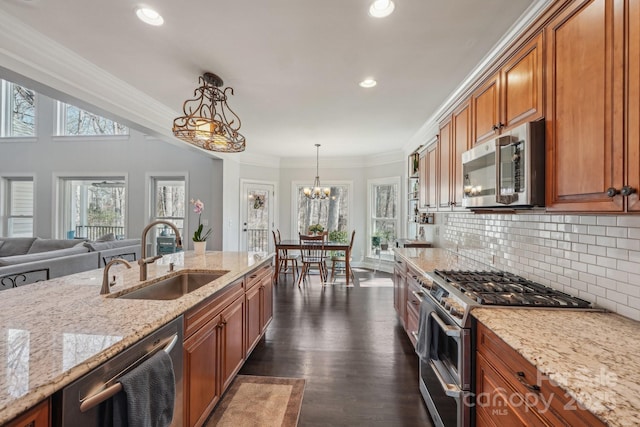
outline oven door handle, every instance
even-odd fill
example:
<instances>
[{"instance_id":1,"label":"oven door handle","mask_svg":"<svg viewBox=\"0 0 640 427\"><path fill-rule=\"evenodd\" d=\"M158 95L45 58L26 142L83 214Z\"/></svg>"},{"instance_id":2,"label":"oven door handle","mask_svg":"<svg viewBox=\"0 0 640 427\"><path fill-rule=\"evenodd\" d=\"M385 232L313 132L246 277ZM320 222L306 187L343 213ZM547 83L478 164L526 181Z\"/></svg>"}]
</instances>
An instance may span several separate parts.
<instances>
[{"instance_id":1,"label":"oven door handle","mask_svg":"<svg viewBox=\"0 0 640 427\"><path fill-rule=\"evenodd\" d=\"M440 372L433 361L432 359L429 363L431 368L435 374L446 395L450 397L457 398L461 397L462 391L456 384L446 383Z\"/></svg>"},{"instance_id":2,"label":"oven door handle","mask_svg":"<svg viewBox=\"0 0 640 427\"><path fill-rule=\"evenodd\" d=\"M436 321L439 327L444 331L446 335L456 338L460 338L461 333L461 329L456 326L447 325L437 314L436 312L431 312L430 314L432 318Z\"/></svg>"}]
</instances>

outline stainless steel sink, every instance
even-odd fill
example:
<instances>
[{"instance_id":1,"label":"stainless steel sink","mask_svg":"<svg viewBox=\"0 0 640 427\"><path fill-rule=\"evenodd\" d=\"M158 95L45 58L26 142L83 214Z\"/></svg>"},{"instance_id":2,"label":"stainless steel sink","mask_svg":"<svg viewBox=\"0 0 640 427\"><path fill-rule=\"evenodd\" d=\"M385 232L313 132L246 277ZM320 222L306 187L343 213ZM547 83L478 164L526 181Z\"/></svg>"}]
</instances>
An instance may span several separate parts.
<instances>
[{"instance_id":1,"label":"stainless steel sink","mask_svg":"<svg viewBox=\"0 0 640 427\"><path fill-rule=\"evenodd\" d=\"M167 300L176 299L197 289L217 279L229 271L216 271L214 272L182 272L175 276L170 277L148 285L144 287L117 296L117 298L134 299Z\"/></svg>"}]
</instances>

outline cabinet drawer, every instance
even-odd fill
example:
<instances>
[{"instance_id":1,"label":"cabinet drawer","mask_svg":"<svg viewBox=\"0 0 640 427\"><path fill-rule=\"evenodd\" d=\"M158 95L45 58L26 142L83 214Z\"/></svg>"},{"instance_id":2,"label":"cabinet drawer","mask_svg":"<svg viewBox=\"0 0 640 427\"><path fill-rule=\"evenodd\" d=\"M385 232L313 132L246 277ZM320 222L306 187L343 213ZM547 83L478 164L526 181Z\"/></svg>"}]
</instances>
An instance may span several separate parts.
<instances>
[{"instance_id":1,"label":"cabinet drawer","mask_svg":"<svg viewBox=\"0 0 640 427\"><path fill-rule=\"evenodd\" d=\"M516 392L511 386L483 356L478 353L476 368L476 402L477 427L488 426L545 426L544 422L529 408L529 404L525 399L526 395Z\"/></svg>"},{"instance_id":2,"label":"cabinet drawer","mask_svg":"<svg viewBox=\"0 0 640 427\"><path fill-rule=\"evenodd\" d=\"M185 339L191 335L217 315L232 302L244 294L243 284L245 279L241 278L228 285L223 289L184 314L185 330L184 335Z\"/></svg>"},{"instance_id":3,"label":"cabinet drawer","mask_svg":"<svg viewBox=\"0 0 640 427\"><path fill-rule=\"evenodd\" d=\"M257 284L260 283L263 278L267 275L273 274L272 267L270 263L263 265L255 270L249 273L245 276L246 282L245 289L250 289Z\"/></svg>"},{"instance_id":4,"label":"cabinet drawer","mask_svg":"<svg viewBox=\"0 0 640 427\"><path fill-rule=\"evenodd\" d=\"M29 410L25 413L7 424L6 427L46 427L50 425L50 407L49 398Z\"/></svg>"},{"instance_id":5,"label":"cabinet drawer","mask_svg":"<svg viewBox=\"0 0 640 427\"><path fill-rule=\"evenodd\" d=\"M402 258L396 255L395 260L395 270L399 273L405 275L407 271L407 266L406 261Z\"/></svg>"},{"instance_id":6,"label":"cabinet drawer","mask_svg":"<svg viewBox=\"0 0 640 427\"><path fill-rule=\"evenodd\" d=\"M579 406L567 392L554 384L534 366L483 324L478 322L477 338L478 346L478 364L482 358L494 368L519 395L530 397L531 406L544 421L552 425L570 425L605 426L594 414Z\"/></svg>"},{"instance_id":7,"label":"cabinet drawer","mask_svg":"<svg viewBox=\"0 0 640 427\"><path fill-rule=\"evenodd\" d=\"M407 317L406 331L414 347L416 346L417 342L417 338L419 317L413 306L407 301L407 314L406 319Z\"/></svg>"}]
</instances>

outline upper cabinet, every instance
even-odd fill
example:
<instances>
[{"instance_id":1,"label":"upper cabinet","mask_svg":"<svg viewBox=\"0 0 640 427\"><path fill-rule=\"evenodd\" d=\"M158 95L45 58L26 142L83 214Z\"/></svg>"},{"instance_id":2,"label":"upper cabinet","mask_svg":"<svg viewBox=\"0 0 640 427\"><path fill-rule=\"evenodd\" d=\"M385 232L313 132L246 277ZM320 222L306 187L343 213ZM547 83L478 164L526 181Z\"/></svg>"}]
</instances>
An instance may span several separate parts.
<instances>
[{"instance_id":1,"label":"upper cabinet","mask_svg":"<svg viewBox=\"0 0 640 427\"><path fill-rule=\"evenodd\" d=\"M451 170L451 151L452 133L451 129L452 125L451 117L449 117L440 125L439 142L439 174L438 172L439 186L438 199L437 207L442 208L447 208L451 206L450 188Z\"/></svg>"},{"instance_id":2,"label":"upper cabinet","mask_svg":"<svg viewBox=\"0 0 640 427\"><path fill-rule=\"evenodd\" d=\"M466 100L449 116L440 124L439 149L438 197L438 207L443 210L462 206L463 185L462 166L462 153L470 148L471 134L471 109L469 100Z\"/></svg>"},{"instance_id":3,"label":"upper cabinet","mask_svg":"<svg viewBox=\"0 0 640 427\"><path fill-rule=\"evenodd\" d=\"M454 112L452 118L452 128L453 132L451 144L451 179L450 177L451 204L454 208L458 207L462 208L463 186L462 159L462 153L470 148L471 144L471 124L472 124L470 103L468 100L460 105Z\"/></svg>"},{"instance_id":4,"label":"upper cabinet","mask_svg":"<svg viewBox=\"0 0 640 427\"><path fill-rule=\"evenodd\" d=\"M638 201L638 78L638 1L583 0L574 2L551 21L546 28L547 148L547 206L548 210L618 212L639 210Z\"/></svg>"},{"instance_id":5,"label":"upper cabinet","mask_svg":"<svg viewBox=\"0 0 640 427\"><path fill-rule=\"evenodd\" d=\"M523 122L536 120L543 117L543 70L542 33L539 33L519 49L499 70L472 93L471 98L473 117L471 121L473 136L473 144L477 144L497 135L503 131Z\"/></svg>"},{"instance_id":6,"label":"upper cabinet","mask_svg":"<svg viewBox=\"0 0 640 427\"><path fill-rule=\"evenodd\" d=\"M640 89L640 0L631 0L629 4L629 24L628 47L629 51L627 57L629 61L628 70L627 106L628 116L626 121L627 127L627 169L626 184L629 191L636 190L626 197L627 211L632 212L640 212Z\"/></svg>"}]
</instances>

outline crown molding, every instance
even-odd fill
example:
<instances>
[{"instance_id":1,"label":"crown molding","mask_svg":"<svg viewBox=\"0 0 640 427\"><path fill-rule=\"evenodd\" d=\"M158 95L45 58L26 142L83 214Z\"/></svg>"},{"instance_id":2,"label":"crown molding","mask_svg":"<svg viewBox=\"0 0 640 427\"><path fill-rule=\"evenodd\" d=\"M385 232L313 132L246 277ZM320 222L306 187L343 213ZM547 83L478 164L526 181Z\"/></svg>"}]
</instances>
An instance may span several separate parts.
<instances>
[{"instance_id":1,"label":"crown molding","mask_svg":"<svg viewBox=\"0 0 640 427\"><path fill-rule=\"evenodd\" d=\"M414 151L420 146L425 144L433 139L439 132L438 121L443 115L454 107L454 103L458 100L461 95L470 90L479 77L489 68L494 60L507 50L508 47L539 17L544 13L548 7L554 3L554 0L536 0L526 9L520 17L482 59L478 64L465 78L461 83L440 106L427 120L402 148L404 153L408 155Z\"/></svg>"},{"instance_id":2,"label":"crown molding","mask_svg":"<svg viewBox=\"0 0 640 427\"><path fill-rule=\"evenodd\" d=\"M178 113L143 92L121 80L15 18L0 9L0 25L3 29L3 35L0 39L0 61L2 73L17 82L55 99L73 103L82 108L89 106L97 113L116 120L149 135L156 136L168 142L174 138L166 124L172 122Z\"/></svg>"}]
</instances>

